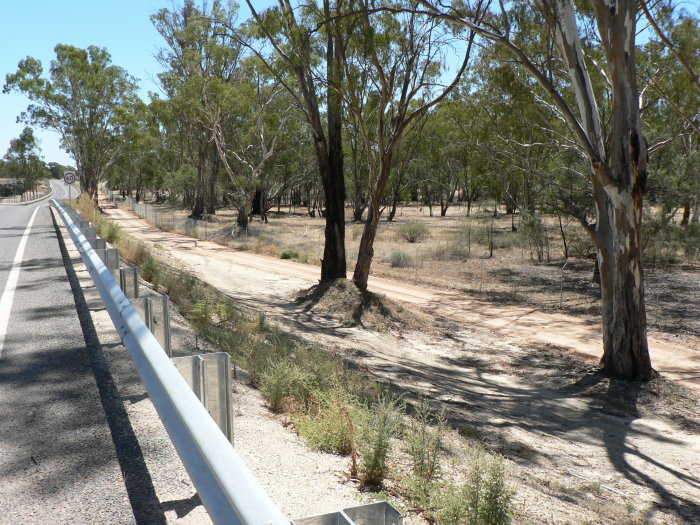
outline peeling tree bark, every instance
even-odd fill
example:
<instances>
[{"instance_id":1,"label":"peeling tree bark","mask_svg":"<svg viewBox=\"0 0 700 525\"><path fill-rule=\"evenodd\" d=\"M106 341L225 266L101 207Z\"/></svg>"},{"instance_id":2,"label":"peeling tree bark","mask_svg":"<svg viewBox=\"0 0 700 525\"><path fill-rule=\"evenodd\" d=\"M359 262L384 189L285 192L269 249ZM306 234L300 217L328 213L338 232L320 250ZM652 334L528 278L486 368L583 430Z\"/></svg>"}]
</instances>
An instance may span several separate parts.
<instances>
[{"instance_id":1,"label":"peeling tree bark","mask_svg":"<svg viewBox=\"0 0 700 525\"><path fill-rule=\"evenodd\" d=\"M601 277L603 336L603 354L601 362L606 373L614 377L646 381L653 377L647 341L642 260L641 227L643 198L646 188L648 148L642 132L636 81L635 38L638 0L593 0L598 29L606 56L612 95L610 135L605 142L601 132L600 117L583 54L572 0L536 0L555 34L557 45L576 95L579 115L569 106L559 90L540 70L524 51L503 34L438 8L436 4L427 0L417 0L435 17L462 24L482 36L507 48L534 77L560 111L590 162L592 188L596 206L596 222L591 224L586 216L572 206L569 211L585 226L596 247Z\"/></svg>"},{"instance_id":2,"label":"peeling tree bark","mask_svg":"<svg viewBox=\"0 0 700 525\"><path fill-rule=\"evenodd\" d=\"M597 0L593 2L600 34L607 59L608 71L612 92L612 120L606 149L603 140L598 110L582 50L572 0L541 1L545 12L550 14L559 50L574 88L583 130L588 140L586 149L591 166L591 179L597 215L595 224L589 224L584 216L577 217L584 223L596 247L600 274L603 333L603 354L601 361L605 372L614 377L647 381L653 376L647 341L642 259L641 228L643 195L646 189L648 152L641 126L636 79L635 44L637 0Z\"/></svg>"}]
</instances>

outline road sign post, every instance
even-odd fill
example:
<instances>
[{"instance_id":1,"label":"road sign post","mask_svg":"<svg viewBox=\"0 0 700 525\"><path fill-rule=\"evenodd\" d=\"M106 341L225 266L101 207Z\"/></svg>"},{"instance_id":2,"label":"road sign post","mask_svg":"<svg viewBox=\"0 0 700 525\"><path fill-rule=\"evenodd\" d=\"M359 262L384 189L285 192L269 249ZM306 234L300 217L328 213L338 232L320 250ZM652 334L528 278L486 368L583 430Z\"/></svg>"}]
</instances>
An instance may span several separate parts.
<instances>
[{"instance_id":1,"label":"road sign post","mask_svg":"<svg viewBox=\"0 0 700 525\"><path fill-rule=\"evenodd\" d=\"M75 182L76 178L75 172L71 171L65 171L64 174L64 183L69 186L68 187L69 204L72 206L72 204L71 185Z\"/></svg>"}]
</instances>

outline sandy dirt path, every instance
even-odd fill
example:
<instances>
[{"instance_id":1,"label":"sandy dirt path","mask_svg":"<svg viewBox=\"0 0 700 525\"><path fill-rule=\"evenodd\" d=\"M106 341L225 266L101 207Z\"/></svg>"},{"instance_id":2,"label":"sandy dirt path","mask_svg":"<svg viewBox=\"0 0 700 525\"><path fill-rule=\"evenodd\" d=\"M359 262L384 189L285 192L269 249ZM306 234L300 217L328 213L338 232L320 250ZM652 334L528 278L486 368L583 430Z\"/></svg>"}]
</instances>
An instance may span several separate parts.
<instances>
[{"instance_id":1,"label":"sandy dirt path","mask_svg":"<svg viewBox=\"0 0 700 525\"><path fill-rule=\"evenodd\" d=\"M245 252L231 250L221 245L159 230L126 210L114 208L106 198L101 203L105 213L129 233L141 239L162 245L168 256L203 279L231 294L250 302L253 307L278 303L280 298L319 282L319 267ZM532 343L545 343L566 349L580 359L596 363L602 354L602 329L600 324L562 313L546 313L530 307L494 304L449 291L440 291L388 279L370 277L369 286L372 291L383 294L392 299L413 304L422 311L471 326L483 328ZM649 343L653 367L666 376L700 392L700 352L650 335ZM214 275L219 276L216 283L212 282Z\"/></svg>"},{"instance_id":2,"label":"sandy dirt path","mask_svg":"<svg viewBox=\"0 0 700 525\"><path fill-rule=\"evenodd\" d=\"M596 362L600 354L599 327L572 316L542 313L528 308L496 305L448 292L437 291L385 279L370 279L371 288L392 298L415 304L419 309L453 321L448 337L424 333L373 332L307 313L292 300L294 293L318 281L318 267L228 249L224 246L158 230L125 210L114 209L106 199L102 204L104 213L130 234L155 245L162 258L204 280L302 338L341 351L377 376L401 388L409 400L423 394L448 411L448 417L465 435L480 436L511 460L510 469L518 485L517 500L528 520L537 523L691 523L700 513L700 435L691 431L695 422L692 415L685 421L641 414L633 407L601 406L586 393L585 371L569 369L570 363L551 367L550 354L575 353L584 360ZM692 351L652 339L654 365L665 374L697 389L700 367ZM552 387L554 380L567 373L570 380L566 391ZM664 361L676 360L673 367L665 368ZM543 349L544 343L558 346Z\"/></svg>"}]
</instances>

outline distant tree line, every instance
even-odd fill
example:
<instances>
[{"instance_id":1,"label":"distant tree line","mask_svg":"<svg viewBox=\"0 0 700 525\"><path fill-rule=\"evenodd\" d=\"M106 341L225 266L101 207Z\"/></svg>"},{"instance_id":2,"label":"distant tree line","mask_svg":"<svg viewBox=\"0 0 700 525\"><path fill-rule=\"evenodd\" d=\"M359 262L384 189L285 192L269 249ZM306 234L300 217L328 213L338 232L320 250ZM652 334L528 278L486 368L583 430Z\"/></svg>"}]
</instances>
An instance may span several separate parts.
<instances>
[{"instance_id":1,"label":"distant tree line","mask_svg":"<svg viewBox=\"0 0 700 525\"><path fill-rule=\"evenodd\" d=\"M325 246L320 279L346 277L345 207L352 207L351 220L365 222L352 280L365 290L373 258L373 245L379 220L394 220L399 202L419 201L433 214L444 215L458 201L469 216L476 201L490 200L502 211L528 224L537 224L544 213L574 216L590 236L601 275L605 368L611 375L641 379L652 377L646 339L642 224L678 224L692 233L700 221L699 122L700 19L666 0L651 5L633 0L619 0L611 10L606 1L540 0L529 2L462 1L450 4L427 1L331 0L295 4L286 0L260 13L246 0L253 16L241 21L235 3L186 0L150 17L162 37L160 91L146 103L137 98L135 78L111 63L107 50L59 45L47 78L39 61L28 56L6 80L5 90L25 93L32 102L23 116L26 122L56 131L75 160L84 190L95 197L100 179L140 201L147 190L158 199L187 207L195 220L205 218L224 206L236 208L241 233L254 215L267 222L270 212L294 208L325 219ZM652 23L639 38L637 21L643 16Z\"/></svg>"}]
</instances>

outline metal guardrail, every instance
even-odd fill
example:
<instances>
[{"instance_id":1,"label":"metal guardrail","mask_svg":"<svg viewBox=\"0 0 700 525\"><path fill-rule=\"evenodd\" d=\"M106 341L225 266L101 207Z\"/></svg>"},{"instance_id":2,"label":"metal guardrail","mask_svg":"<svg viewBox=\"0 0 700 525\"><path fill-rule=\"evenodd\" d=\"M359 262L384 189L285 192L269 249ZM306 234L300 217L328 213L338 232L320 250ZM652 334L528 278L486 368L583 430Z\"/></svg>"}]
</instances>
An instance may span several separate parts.
<instances>
[{"instance_id":1,"label":"metal guardrail","mask_svg":"<svg viewBox=\"0 0 700 525\"><path fill-rule=\"evenodd\" d=\"M144 385L212 521L217 524L248 525L287 525L291 522L280 512L200 402L121 290L110 271L103 263L88 241L61 205L53 198L52 203L61 216L89 272L115 326L129 352Z\"/></svg>"}]
</instances>

